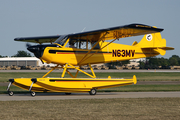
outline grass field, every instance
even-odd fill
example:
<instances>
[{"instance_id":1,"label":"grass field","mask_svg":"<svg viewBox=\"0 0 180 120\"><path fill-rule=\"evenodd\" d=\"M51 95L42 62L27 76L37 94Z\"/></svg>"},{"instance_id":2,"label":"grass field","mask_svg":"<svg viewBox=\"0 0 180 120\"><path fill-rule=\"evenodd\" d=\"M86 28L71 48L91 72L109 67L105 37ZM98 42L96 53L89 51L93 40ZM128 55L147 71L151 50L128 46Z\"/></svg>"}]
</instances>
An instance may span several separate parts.
<instances>
[{"instance_id":1,"label":"grass field","mask_svg":"<svg viewBox=\"0 0 180 120\"><path fill-rule=\"evenodd\" d=\"M28 120L32 119L41 120L48 119L52 120L56 119L67 120L71 119L86 120L107 120L111 119L116 120L122 119L129 120L135 119L139 120L146 119L171 119L180 120L180 98L130 98L132 99L124 98L119 98L117 99L95 99L63 100L53 100L21 101L0 101L0 120L5 120L14 119L21 120L25 119ZM180 73L96 73L96 76L100 78L104 78L109 75L115 78L130 78L134 75L136 75L139 81L180 81ZM100 90L99 91L105 92L128 91L126 92L141 91L180 91L180 85L178 84L176 85L132 85L112 88ZM37 77L42 77L45 73L0 73L0 82L4 82L9 81L7 80L11 78L26 77L30 77L34 78ZM28 92L14 86L11 86L11 90L15 93L24 93ZM6 86L0 86L0 93L6 93ZM58 77L61 75L57 73L51 73L48 77ZM80 73L78 77L87 77ZM66 77L70 77L67 75L66 73Z\"/></svg>"},{"instance_id":2,"label":"grass field","mask_svg":"<svg viewBox=\"0 0 180 120\"><path fill-rule=\"evenodd\" d=\"M125 98L123 99L87 99L81 100L83 99L77 100L47 100L41 101L8 101L4 102L0 101L0 106L1 104L0 111L0 119L3 120L15 119L19 120L24 119L29 120L31 119L42 120L46 119L51 120L57 119L66 120L72 119L85 120L123 120L121 119L127 120L131 120L138 119L136 120L149 119L162 119L169 120L167 119L179 120L180 118L180 98L149 98L133 99L129 99Z\"/></svg>"}]
</instances>

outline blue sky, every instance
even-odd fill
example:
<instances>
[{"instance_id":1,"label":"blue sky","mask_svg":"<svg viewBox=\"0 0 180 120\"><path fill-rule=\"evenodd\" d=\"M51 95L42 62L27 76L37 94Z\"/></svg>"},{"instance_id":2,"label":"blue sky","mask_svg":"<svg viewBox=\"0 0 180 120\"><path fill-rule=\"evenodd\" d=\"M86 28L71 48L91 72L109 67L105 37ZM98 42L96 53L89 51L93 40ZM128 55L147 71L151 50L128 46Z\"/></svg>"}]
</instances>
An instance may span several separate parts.
<instances>
[{"instance_id":1,"label":"blue sky","mask_svg":"<svg viewBox=\"0 0 180 120\"><path fill-rule=\"evenodd\" d=\"M14 38L19 37L45 36L52 35L57 35L73 33L81 32L85 27L85 31L93 30L124 25L134 23L138 23L145 24L158 27L159 28L163 28L162 37L167 40L166 45L172 47L176 49L172 51L167 51L166 55L162 57L168 58L174 55L180 56L180 42L179 37L180 33L180 13L179 15L180 7L180 0L153 0L149 1L145 0L91 0L39 0L0 0L0 36L1 40L0 49L0 55L5 56L11 56L16 54L18 50L23 50L27 51L24 42L18 42L14 41ZM135 41L140 41L143 36L138 36L140 37L135 37L120 39L117 43L127 44L131 45Z\"/></svg>"}]
</instances>

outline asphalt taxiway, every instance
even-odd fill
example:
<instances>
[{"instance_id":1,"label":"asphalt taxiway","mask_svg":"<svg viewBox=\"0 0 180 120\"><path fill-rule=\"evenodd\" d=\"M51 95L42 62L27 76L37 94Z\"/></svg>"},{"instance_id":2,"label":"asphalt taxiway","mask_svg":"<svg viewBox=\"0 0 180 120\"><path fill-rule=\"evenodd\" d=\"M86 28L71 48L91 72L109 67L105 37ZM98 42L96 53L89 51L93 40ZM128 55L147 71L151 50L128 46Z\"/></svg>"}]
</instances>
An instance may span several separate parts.
<instances>
[{"instance_id":1,"label":"asphalt taxiway","mask_svg":"<svg viewBox=\"0 0 180 120\"><path fill-rule=\"evenodd\" d=\"M87 93L74 93L70 95L66 95L62 93L36 93L36 95L37 96L33 97L29 94L14 94L14 96L10 96L7 94L0 94L0 101L14 101L31 100L58 100L75 99L100 99L117 98L170 98L180 98L180 92L99 92L95 95L90 95Z\"/></svg>"}]
</instances>

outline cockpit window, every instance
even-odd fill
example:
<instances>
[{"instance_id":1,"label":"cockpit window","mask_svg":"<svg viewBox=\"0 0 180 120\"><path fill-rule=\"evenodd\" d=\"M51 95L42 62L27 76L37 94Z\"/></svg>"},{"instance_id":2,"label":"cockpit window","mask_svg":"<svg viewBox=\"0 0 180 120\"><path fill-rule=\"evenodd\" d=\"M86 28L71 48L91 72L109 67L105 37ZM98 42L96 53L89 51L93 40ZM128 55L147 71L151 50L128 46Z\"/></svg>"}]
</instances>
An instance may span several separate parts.
<instances>
[{"instance_id":1,"label":"cockpit window","mask_svg":"<svg viewBox=\"0 0 180 120\"><path fill-rule=\"evenodd\" d=\"M85 49L89 49L89 50L98 42L93 42L85 40L84 40L70 39L68 43L67 42L66 47L72 48ZM95 48L94 46L94 49L100 49L100 47L98 43Z\"/></svg>"},{"instance_id":2,"label":"cockpit window","mask_svg":"<svg viewBox=\"0 0 180 120\"><path fill-rule=\"evenodd\" d=\"M82 49L89 49L89 50L98 42L94 41L86 40L70 38L68 35L62 35L53 43L57 43L63 46L66 42L67 42L67 43L66 46L65 47L73 48ZM95 49L100 49L100 47L98 43L94 48ZM69 38L69 40L68 43L67 41Z\"/></svg>"},{"instance_id":3,"label":"cockpit window","mask_svg":"<svg viewBox=\"0 0 180 120\"><path fill-rule=\"evenodd\" d=\"M98 43L94 48L95 49L100 49L100 47ZM97 42L91 42L91 46L93 47Z\"/></svg>"},{"instance_id":4,"label":"cockpit window","mask_svg":"<svg viewBox=\"0 0 180 120\"><path fill-rule=\"evenodd\" d=\"M63 46L67 40L68 38L68 36L66 35L62 35L53 43L57 43Z\"/></svg>"}]
</instances>

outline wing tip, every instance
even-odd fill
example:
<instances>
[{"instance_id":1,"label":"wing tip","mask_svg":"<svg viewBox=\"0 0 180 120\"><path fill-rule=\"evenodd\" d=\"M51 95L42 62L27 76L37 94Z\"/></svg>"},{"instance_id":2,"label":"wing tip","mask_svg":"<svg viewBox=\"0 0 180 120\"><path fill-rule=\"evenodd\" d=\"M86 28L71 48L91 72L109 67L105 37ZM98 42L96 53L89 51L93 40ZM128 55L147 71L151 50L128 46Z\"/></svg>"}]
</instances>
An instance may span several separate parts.
<instances>
[{"instance_id":1,"label":"wing tip","mask_svg":"<svg viewBox=\"0 0 180 120\"><path fill-rule=\"evenodd\" d=\"M20 38L14 38L14 41L19 41Z\"/></svg>"},{"instance_id":2,"label":"wing tip","mask_svg":"<svg viewBox=\"0 0 180 120\"><path fill-rule=\"evenodd\" d=\"M157 28L153 26L145 25L146 24L132 23L134 24L130 24L127 26L139 29L143 29L141 28L146 29L151 29L155 31L160 32L164 30L165 29L159 28Z\"/></svg>"}]
</instances>

